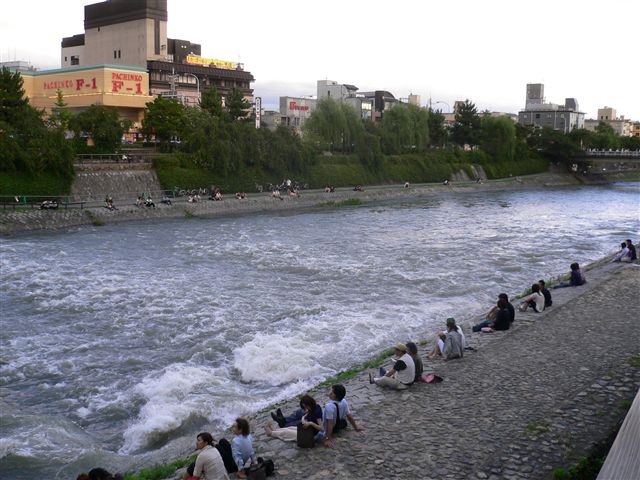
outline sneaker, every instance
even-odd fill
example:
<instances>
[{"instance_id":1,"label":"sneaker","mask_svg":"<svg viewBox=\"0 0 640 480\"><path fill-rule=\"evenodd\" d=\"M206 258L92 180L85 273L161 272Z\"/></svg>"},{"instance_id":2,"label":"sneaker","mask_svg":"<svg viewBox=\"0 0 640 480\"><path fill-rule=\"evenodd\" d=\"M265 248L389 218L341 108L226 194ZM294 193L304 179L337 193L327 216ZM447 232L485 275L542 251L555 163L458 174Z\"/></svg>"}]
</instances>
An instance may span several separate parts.
<instances>
[{"instance_id":1,"label":"sneaker","mask_svg":"<svg viewBox=\"0 0 640 480\"><path fill-rule=\"evenodd\" d=\"M370 384L374 384L375 383L374 381L371 373L369 373L369 382Z\"/></svg>"}]
</instances>

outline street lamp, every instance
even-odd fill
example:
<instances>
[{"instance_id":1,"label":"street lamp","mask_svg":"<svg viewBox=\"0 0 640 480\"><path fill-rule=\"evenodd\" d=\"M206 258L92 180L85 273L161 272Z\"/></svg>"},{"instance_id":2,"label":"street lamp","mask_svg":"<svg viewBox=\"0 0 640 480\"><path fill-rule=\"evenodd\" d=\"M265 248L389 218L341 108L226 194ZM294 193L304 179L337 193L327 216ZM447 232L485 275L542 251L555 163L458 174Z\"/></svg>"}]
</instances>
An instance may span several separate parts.
<instances>
[{"instance_id":1,"label":"street lamp","mask_svg":"<svg viewBox=\"0 0 640 480\"><path fill-rule=\"evenodd\" d=\"M185 75L191 76L195 78L197 83L196 82L197 88L197 94L199 100L200 98L200 92L199 83L199 79L195 74L185 73Z\"/></svg>"},{"instance_id":2,"label":"street lamp","mask_svg":"<svg viewBox=\"0 0 640 480\"><path fill-rule=\"evenodd\" d=\"M432 104L436 105L439 104L443 104L447 106L449 112L451 112L451 110L450 106L447 102L443 101L437 101Z\"/></svg>"}]
</instances>

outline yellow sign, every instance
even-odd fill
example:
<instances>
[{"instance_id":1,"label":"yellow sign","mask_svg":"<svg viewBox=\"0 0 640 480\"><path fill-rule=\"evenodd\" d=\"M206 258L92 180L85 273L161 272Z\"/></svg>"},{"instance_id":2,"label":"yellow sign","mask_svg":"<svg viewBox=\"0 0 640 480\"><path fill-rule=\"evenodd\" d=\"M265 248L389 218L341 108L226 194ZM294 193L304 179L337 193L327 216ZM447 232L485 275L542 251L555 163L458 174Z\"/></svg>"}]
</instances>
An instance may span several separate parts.
<instances>
[{"instance_id":1,"label":"yellow sign","mask_svg":"<svg viewBox=\"0 0 640 480\"><path fill-rule=\"evenodd\" d=\"M191 54L186 56L186 63L204 66L213 66L217 68L228 69L237 69L238 63L227 61L207 58L196 55Z\"/></svg>"}]
</instances>

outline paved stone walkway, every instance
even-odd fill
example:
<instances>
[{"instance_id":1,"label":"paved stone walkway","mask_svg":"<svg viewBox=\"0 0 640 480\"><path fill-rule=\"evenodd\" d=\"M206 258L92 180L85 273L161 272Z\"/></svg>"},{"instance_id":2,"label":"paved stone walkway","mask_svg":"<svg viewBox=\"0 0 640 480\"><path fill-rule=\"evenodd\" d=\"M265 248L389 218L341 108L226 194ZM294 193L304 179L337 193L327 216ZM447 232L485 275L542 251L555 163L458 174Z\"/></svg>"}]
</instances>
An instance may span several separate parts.
<instances>
[{"instance_id":1,"label":"paved stone walkway","mask_svg":"<svg viewBox=\"0 0 640 480\"><path fill-rule=\"evenodd\" d=\"M566 466L607 436L623 416L622 401L633 398L640 385L640 331L638 327L640 265L602 264L587 273L588 285L552 291L555 305L541 314L517 312L514 327L510 331L487 334L466 334L475 351L466 353L464 359L447 362L425 360L425 373L435 372L446 380L439 384L417 384L404 392L385 391L367 382L367 371L346 382L347 396L355 417L366 430L363 434L349 429L336 440L334 450L320 446L310 450L297 449L294 444L266 437L262 428L268 419L266 411L251 419L258 455L274 459L280 477L303 479L441 479L445 478L510 479L552 478L552 469ZM327 388L311 393L324 404L327 399ZM281 407L286 411L296 407L294 399Z\"/></svg>"}]
</instances>

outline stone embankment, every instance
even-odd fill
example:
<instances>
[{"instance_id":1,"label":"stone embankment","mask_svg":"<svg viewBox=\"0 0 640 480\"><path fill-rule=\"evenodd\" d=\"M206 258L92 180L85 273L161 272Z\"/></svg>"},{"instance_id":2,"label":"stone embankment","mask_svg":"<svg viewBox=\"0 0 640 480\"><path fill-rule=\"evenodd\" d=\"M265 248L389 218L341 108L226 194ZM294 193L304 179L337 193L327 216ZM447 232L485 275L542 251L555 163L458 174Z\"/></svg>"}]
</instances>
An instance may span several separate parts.
<instances>
[{"instance_id":1,"label":"stone embankment","mask_svg":"<svg viewBox=\"0 0 640 480\"><path fill-rule=\"evenodd\" d=\"M640 265L607 263L603 261L587 271L588 282L585 286L552 290L554 305L541 314L517 312L512 330L488 334L471 333L471 325L462 325L473 350L466 352L463 359L449 361L425 359L426 345L421 353L425 363L425 373L435 373L445 379L439 384L416 384L406 391L387 391L369 383L366 371L344 382L353 414L365 431L361 433L349 429L337 438L333 450L320 446L309 451L266 436L262 428L270 419L267 411L250 418L258 455L275 459L278 477L313 480L328 479L551 479L553 469L570 465L599 441L605 439L624 416L625 404L634 397L640 385L640 331L638 327ZM323 405L328 399L328 386L310 392ZM297 398L279 406L286 412L297 408ZM416 332L416 338L430 337L435 332Z\"/></svg>"},{"instance_id":2,"label":"stone embankment","mask_svg":"<svg viewBox=\"0 0 640 480\"><path fill-rule=\"evenodd\" d=\"M479 184L472 182L454 182L450 185L432 184L413 185L404 189L402 185L365 187L365 192L357 192L347 188L341 188L330 194L320 190L302 191L300 197L283 196L282 199L272 198L269 193L249 194L245 200L237 200L232 193L225 194L222 201L211 201L203 199L198 203L188 203L185 197L174 199L172 205L162 205L159 198L155 198L156 208L146 208L136 207L134 194L127 200L115 198L115 206L119 209L112 211L100 207L48 210L26 209L10 209L0 210L0 234L12 234L32 231L61 229L94 224L98 225L137 220L154 220L191 217L213 218L223 216L309 208L355 199L364 203L399 198L413 198L421 196L438 195L455 192L514 189L544 186L571 185L580 183L575 177L565 174L548 173L544 174L489 181ZM129 173L132 177L131 181L136 185L156 181L147 172ZM113 172L113 176L124 175L117 172Z\"/></svg>"}]
</instances>

